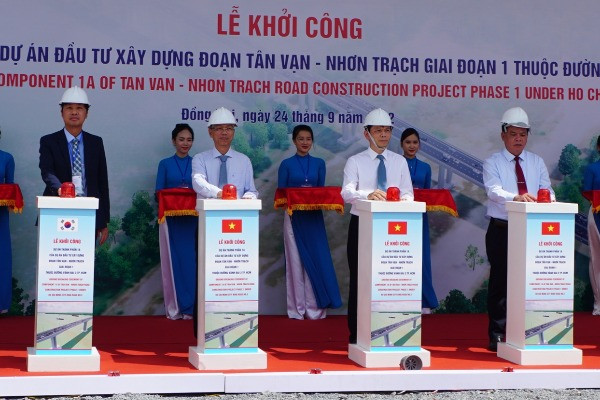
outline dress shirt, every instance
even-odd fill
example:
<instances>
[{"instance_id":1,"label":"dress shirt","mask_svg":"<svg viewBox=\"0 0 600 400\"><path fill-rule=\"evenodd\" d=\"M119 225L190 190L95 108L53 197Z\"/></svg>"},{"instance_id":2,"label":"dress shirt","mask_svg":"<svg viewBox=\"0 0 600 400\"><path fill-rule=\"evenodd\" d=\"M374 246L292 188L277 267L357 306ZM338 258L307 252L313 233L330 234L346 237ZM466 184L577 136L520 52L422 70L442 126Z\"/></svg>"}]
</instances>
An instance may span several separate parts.
<instances>
[{"instance_id":1,"label":"dress shirt","mask_svg":"<svg viewBox=\"0 0 600 400\"><path fill-rule=\"evenodd\" d=\"M72 168L74 158L73 156L73 152L72 148L73 144L72 142L77 138L79 141L78 149L79 149L80 156L82 167L81 165L82 171L81 170L82 177L82 187L83 193L77 193L77 195L82 196L87 196L86 178L85 171L84 146L84 142L82 133L80 131L79 136L75 137L64 128L64 131L68 145L69 156L71 161L71 166Z\"/></svg>"},{"instance_id":2,"label":"dress shirt","mask_svg":"<svg viewBox=\"0 0 600 400\"><path fill-rule=\"evenodd\" d=\"M344 168L344 173L343 184L341 194L345 202L352 204L350 214L358 215L358 211L355 208L354 203L358 200L366 200L368 195L377 189L377 169L380 161L376 158L378 154L370 148L353 156L348 159ZM402 200L414 200L413 189L409 170L406 161L404 157L385 148L382 154L384 156L387 175L387 183L388 187L399 187Z\"/></svg>"},{"instance_id":3,"label":"dress shirt","mask_svg":"<svg viewBox=\"0 0 600 400\"><path fill-rule=\"evenodd\" d=\"M508 220L508 213L505 208L506 201L512 201L518 194L514 155L504 149L485 160L483 167L483 178L484 184L488 198L487 207L487 215L494 218ZM551 193L551 199L555 202L555 195L551 187L548 171L542 158L533 153L524 150L519 156L520 164L523 170L528 191L532 196L537 196L538 190L542 188L549 189Z\"/></svg>"},{"instance_id":4,"label":"dress shirt","mask_svg":"<svg viewBox=\"0 0 600 400\"><path fill-rule=\"evenodd\" d=\"M218 186L221 161L218 157L222 154L215 148L195 155L192 161L192 186L197 193L199 198L216 198L218 193L222 190ZM225 155L230 156L227 160L227 183L232 184L236 186L238 198L256 199L258 196L258 192L255 187L253 177L253 170L249 157L230 148Z\"/></svg>"}]
</instances>

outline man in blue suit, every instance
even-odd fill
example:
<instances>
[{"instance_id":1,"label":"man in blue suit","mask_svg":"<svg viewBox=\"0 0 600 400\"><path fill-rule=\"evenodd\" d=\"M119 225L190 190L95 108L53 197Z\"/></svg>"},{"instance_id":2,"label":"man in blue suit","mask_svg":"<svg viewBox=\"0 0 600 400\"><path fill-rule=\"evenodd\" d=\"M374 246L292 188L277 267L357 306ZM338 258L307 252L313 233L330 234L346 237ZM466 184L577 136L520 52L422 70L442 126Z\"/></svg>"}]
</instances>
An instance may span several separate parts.
<instances>
[{"instance_id":1,"label":"man in blue suit","mask_svg":"<svg viewBox=\"0 0 600 400\"><path fill-rule=\"evenodd\" d=\"M90 105L86 93L80 88L76 86L65 90L60 103L62 116L64 123L64 128L54 133L43 136L40 140L40 154L39 165L42 177L46 185L43 196L59 196L62 182L71 182L75 185L77 196L95 197L99 199L99 208L96 214L96 231L100 239L99 243L103 244L108 236L108 224L110 216L109 190L106 160L102 138L83 131L83 124L87 117Z\"/></svg>"}]
</instances>

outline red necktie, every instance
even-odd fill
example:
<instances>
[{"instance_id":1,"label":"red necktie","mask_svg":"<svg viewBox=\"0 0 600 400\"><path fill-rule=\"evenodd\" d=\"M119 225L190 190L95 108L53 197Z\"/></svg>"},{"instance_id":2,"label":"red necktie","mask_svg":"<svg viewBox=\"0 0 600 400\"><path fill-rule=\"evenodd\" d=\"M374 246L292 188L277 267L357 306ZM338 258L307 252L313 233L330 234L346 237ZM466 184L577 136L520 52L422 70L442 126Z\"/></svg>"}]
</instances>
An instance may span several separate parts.
<instances>
[{"instance_id":1,"label":"red necktie","mask_svg":"<svg viewBox=\"0 0 600 400\"><path fill-rule=\"evenodd\" d=\"M518 194L521 195L527 193L527 187L523 171L520 165L519 161L519 157L518 156L514 158L515 162L515 169L517 181L518 190Z\"/></svg>"}]
</instances>

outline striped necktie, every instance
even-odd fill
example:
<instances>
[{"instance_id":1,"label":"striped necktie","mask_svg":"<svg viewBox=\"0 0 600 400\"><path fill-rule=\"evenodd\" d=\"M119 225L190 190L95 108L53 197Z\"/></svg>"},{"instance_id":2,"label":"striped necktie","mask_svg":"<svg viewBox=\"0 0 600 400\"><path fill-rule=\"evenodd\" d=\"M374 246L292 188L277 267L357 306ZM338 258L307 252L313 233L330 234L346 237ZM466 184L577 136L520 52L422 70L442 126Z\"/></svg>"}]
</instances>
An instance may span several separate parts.
<instances>
[{"instance_id":1,"label":"striped necktie","mask_svg":"<svg viewBox=\"0 0 600 400\"><path fill-rule=\"evenodd\" d=\"M79 140L80 139L76 138L72 140L72 175L82 175L82 163L79 148Z\"/></svg>"}]
</instances>

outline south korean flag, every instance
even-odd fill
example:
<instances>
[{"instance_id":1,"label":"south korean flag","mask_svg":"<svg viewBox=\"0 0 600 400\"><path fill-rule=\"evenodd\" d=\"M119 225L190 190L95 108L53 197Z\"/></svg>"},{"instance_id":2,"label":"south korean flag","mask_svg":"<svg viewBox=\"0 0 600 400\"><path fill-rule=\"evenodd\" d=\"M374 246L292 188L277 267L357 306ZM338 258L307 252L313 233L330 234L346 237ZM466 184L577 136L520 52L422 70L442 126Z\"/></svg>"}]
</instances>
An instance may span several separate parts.
<instances>
[{"instance_id":1,"label":"south korean flag","mask_svg":"<svg viewBox=\"0 0 600 400\"><path fill-rule=\"evenodd\" d=\"M58 231L67 232L77 232L78 230L78 218L58 218L57 221L57 229Z\"/></svg>"}]
</instances>

